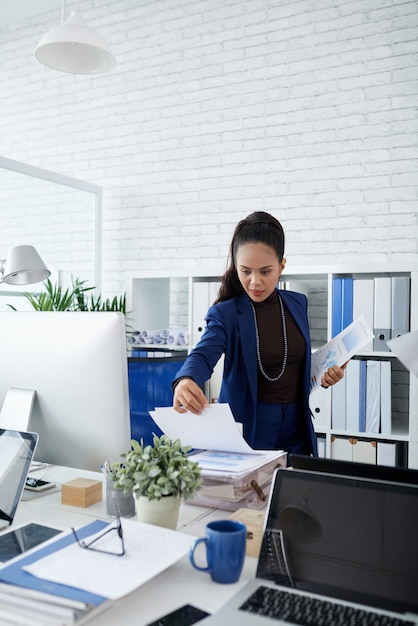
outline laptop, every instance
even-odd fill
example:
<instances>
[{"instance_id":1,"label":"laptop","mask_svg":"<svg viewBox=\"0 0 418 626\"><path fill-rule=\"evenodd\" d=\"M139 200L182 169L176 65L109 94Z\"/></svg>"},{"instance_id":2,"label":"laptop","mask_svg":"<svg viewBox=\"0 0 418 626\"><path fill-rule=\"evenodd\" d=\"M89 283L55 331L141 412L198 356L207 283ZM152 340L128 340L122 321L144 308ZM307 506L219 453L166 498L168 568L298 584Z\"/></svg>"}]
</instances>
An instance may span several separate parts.
<instances>
[{"instance_id":1,"label":"laptop","mask_svg":"<svg viewBox=\"0 0 418 626\"><path fill-rule=\"evenodd\" d=\"M0 429L0 530L7 528L12 524L25 484L28 473L36 448L39 436L35 433L24 432L6 429Z\"/></svg>"},{"instance_id":2,"label":"laptop","mask_svg":"<svg viewBox=\"0 0 418 626\"><path fill-rule=\"evenodd\" d=\"M418 470L414 469L386 466L357 462L317 457L313 457L305 455L291 454L289 457L290 464L293 468L298 469L363 477L395 482L418 484Z\"/></svg>"},{"instance_id":3,"label":"laptop","mask_svg":"<svg viewBox=\"0 0 418 626\"><path fill-rule=\"evenodd\" d=\"M333 626L337 625L410 626L418 624L418 485L301 470L280 468L275 471L255 580L249 582L216 613L199 623L212 626L256 626L302 624Z\"/></svg>"}]
</instances>

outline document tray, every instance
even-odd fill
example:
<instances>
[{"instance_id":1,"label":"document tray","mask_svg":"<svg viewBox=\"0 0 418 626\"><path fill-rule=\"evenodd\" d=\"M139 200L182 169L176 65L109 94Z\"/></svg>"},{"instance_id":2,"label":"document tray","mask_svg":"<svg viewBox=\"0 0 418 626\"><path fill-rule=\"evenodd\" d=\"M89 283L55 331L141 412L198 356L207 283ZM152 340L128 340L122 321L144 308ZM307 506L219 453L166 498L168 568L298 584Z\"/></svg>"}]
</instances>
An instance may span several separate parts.
<instances>
[{"instance_id":1,"label":"document tray","mask_svg":"<svg viewBox=\"0 0 418 626\"><path fill-rule=\"evenodd\" d=\"M203 506L212 506L216 508L233 511L243 507L258 510L266 506L274 470L277 466L287 467L287 452L278 451L277 455L267 461L263 459L258 466L254 467L250 470L234 473L224 473L204 468L202 470L203 485L191 500L186 503Z\"/></svg>"}]
</instances>

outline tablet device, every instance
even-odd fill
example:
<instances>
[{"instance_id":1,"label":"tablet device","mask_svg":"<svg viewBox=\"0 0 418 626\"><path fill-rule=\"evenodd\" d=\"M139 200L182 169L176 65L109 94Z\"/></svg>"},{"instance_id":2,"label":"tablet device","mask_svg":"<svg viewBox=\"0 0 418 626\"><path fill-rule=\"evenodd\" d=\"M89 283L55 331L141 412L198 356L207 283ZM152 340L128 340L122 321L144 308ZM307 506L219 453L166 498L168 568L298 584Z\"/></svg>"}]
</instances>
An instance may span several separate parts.
<instances>
[{"instance_id":1,"label":"tablet device","mask_svg":"<svg viewBox=\"0 0 418 626\"><path fill-rule=\"evenodd\" d=\"M0 534L0 563L4 563L16 557L46 541L63 531L32 522Z\"/></svg>"}]
</instances>

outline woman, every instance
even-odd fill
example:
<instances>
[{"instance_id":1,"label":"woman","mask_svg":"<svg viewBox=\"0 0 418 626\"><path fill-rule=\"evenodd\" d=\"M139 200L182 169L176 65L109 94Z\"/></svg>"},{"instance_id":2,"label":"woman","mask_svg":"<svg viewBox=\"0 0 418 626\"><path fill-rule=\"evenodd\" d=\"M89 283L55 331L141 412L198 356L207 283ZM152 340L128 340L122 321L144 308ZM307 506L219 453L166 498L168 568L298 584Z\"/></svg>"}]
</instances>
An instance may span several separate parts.
<instances>
[{"instance_id":1,"label":"woman","mask_svg":"<svg viewBox=\"0 0 418 626\"><path fill-rule=\"evenodd\" d=\"M214 367L221 355L225 355L223 377L219 401L228 403L236 421L242 422L244 439L255 449L282 449L290 453L317 455L317 446L309 406L311 348L307 312L307 298L299 293L277 289L277 283L285 267L284 248L285 236L280 222L269 213L255 212L237 224L231 243L229 257L230 264L222 279L217 301L209 310L206 318L207 326L201 339L177 374L174 383L174 407L179 413L188 410L198 415L209 404L201 388L211 376ZM343 368L335 366L327 371L320 382L325 387L331 386L344 376Z\"/></svg>"}]
</instances>

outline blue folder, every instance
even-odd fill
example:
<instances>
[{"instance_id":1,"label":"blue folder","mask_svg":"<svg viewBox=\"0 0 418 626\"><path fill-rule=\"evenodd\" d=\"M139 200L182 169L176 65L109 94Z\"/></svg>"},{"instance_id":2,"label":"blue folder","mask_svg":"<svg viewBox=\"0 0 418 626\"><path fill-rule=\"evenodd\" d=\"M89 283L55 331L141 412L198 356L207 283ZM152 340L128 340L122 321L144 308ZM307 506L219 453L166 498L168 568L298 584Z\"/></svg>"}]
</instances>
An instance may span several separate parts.
<instances>
[{"instance_id":1,"label":"blue folder","mask_svg":"<svg viewBox=\"0 0 418 626\"><path fill-rule=\"evenodd\" d=\"M332 337L334 337L350 324L353 322L353 279L350 277L334 277L332 283Z\"/></svg>"},{"instance_id":2,"label":"blue folder","mask_svg":"<svg viewBox=\"0 0 418 626\"><path fill-rule=\"evenodd\" d=\"M353 279L350 277L346 277L342 279L342 308L341 331L353 322Z\"/></svg>"},{"instance_id":3,"label":"blue folder","mask_svg":"<svg viewBox=\"0 0 418 626\"><path fill-rule=\"evenodd\" d=\"M342 328L342 278L337 277L333 278L332 285L332 337L334 337L341 332Z\"/></svg>"},{"instance_id":4,"label":"blue folder","mask_svg":"<svg viewBox=\"0 0 418 626\"><path fill-rule=\"evenodd\" d=\"M0 581L21 587L32 589L53 595L78 601L84 603L88 606L97 606L107 600L105 597L95 594L73 587L39 578L25 571L23 567L35 562L42 558L60 550L75 542L74 535L70 534L56 540L48 545L44 545L34 552L23 557L0 570ZM100 520L96 520L76 531L79 538L84 538L98 532L107 527L110 523Z\"/></svg>"}]
</instances>

